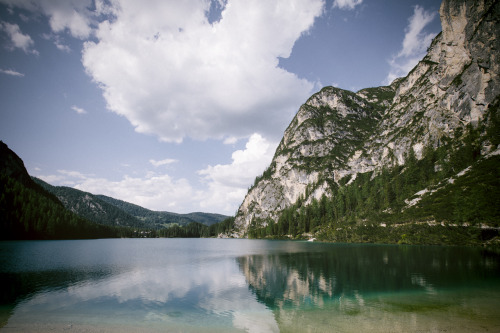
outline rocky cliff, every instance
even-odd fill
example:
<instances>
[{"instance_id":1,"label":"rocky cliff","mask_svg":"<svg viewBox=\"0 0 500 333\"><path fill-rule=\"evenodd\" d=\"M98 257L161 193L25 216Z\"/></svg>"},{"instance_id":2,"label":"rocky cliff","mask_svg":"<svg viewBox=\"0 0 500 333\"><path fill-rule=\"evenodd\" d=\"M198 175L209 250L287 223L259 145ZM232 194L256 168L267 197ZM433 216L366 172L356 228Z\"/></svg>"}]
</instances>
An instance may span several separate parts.
<instances>
[{"instance_id":1,"label":"rocky cliff","mask_svg":"<svg viewBox=\"0 0 500 333\"><path fill-rule=\"evenodd\" d=\"M461 146L467 129L476 129L493 121L490 110L497 107L500 89L499 66L500 1L491 0L444 0L440 9L442 31L433 41L426 55L405 78L396 79L390 86L364 89L356 93L328 86L310 97L300 108L286 131L269 167L249 191L238 211L235 223L241 236L246 234L250 225L265 226L272 221L276 222L286 208L301 202L307 205L325 196L332 199L339 187L348 185L354 181L358 175L370 172L372 178L384 168L404 167L409 158L422 159L426 150L434 150L445 145L450 149ZM496 144L486 137L486 130L479 130L480 154L486 156L497 149ZM434 169L439 170L444 167L435 162ZM447 155L442 160L449 161L452 155Z\"/></svg>"}]
</instances>

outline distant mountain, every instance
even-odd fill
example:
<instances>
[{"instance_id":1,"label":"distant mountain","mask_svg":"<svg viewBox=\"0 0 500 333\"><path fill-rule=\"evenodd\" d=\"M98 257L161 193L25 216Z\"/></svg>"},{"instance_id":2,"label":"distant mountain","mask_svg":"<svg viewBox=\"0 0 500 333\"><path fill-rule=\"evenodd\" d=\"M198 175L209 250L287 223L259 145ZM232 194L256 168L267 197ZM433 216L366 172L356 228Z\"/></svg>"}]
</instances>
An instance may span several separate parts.
<instances>
[{"instance_id":1,"label":"distant mountain","mask_svg":"<svg viewBox=\"0 0 500 333\"><path fill-rule=\"evenodd\" d=\"M186 214L182 214L160 211L153 211L134 204L103 195L96 195L66 186L53 186L35 177L31 177L35 182L57 197L64 207L78 215L95 223L112 226L122 226L151 229L160 229L174 225L184 226L194 222L209 226L222 221L228 217L220 214L202 213L199 212Z\"/></svg>"},{"instance_id":2,"label":"distant mountain","mask_svg":"<svg viewBox=\"0 0 500 333\"><path fill-rule=\"evenodd\" d=\"M154 225L162 227L168 226L171 224L177 224L182 226L194 222L200 223L209 226L222 221L229 217L228 216L217 214L197 212L185 214L180 214L163 211L153 211L134 204L103 195L96 195L96 197L116 207L146 223L149 225Z\"/></svg>"},{"instance_id":3,"label":"distant mountain","mask_svg":"<svg viewBox=\"0 0 500 333\"><path fill-rule=\"evenodd\" d=\"M46 190L56 196L63 205L67 209L78 215L95 223L112 226L123 226L141 228L152 228L153 226L131 215L111 204L90 193L64 186L53 186L33 176L32 179Z\"/></svg>"},{"instance_id":4,"label":"distant mountain","mask_svg":"<svg viewBox=\"0 0 500 333\"><path fill-rule=\"evenodd\" d=\"M54 186L28 174L23 162L6 144L0 141L0 240L27 239L66 239L132 237L213 237L225 233L232 228L234 219L223 215L197 212L188 214L179 214L167 212L155 212L133 204L102 195L96 195L65 186Z\"/></svg>"},{"instance_id":5,"label":"distant mountain","mask_svg":"<svg viewBox=\"0 0 500 333\"><path fill-rule=\"evenodd\" d=\"M0 239L4 240L19 239L62 239L120 237L126 235L118 229L93 223L66 209L54 194L50 193L31 179L21 159L0 140Z\"/></svg>"},{"instance_id":6,"label":"distant mountain","mask_svg":"<svg viewBox=\"0 0 500 333\"><path fill-rule=\"evenodd\" d=\"M183 214L181 215L199 223L204 224L209 226L222 221L228 218L228 216L219 214L209 213L197 212L193 212L191 213Z\"/></svg>"}]
</instances>

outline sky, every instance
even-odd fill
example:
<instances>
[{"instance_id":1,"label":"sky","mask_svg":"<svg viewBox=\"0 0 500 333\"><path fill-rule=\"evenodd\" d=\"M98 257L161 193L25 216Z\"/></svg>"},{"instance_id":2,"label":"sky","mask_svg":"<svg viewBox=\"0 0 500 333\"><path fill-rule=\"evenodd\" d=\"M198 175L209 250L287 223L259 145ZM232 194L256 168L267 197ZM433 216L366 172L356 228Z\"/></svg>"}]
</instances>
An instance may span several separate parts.
<instances>
[{"instance_id":1,"label":"sky","mask_svg":"<svg viewBox=\"0 0 500 333\"><path fill-rule=\"evenodd\" d=\"M154 210L180 213L205 212L234 215L255 178L267 168L286 129L301 105L314 93L328 85L353 91L388 84L398 77L405 76L424 55L431 41L441 30L438 0L149 0L0 0L0 139L22 158L29 173L55 186L69 186L96 194L104 194Z\"/></svg>"}]
</instances>

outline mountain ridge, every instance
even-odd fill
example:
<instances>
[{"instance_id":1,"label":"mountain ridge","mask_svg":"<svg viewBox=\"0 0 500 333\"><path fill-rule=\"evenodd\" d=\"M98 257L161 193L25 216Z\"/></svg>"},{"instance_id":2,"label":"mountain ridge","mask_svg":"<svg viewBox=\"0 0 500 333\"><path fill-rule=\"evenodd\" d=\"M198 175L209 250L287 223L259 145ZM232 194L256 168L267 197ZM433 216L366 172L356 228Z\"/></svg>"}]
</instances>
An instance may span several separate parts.
<instances>
[{"instance_id":1,"label":"mountain ridge","mask_svg":"<svg viewBox=\"0 0 500 333\"><path fill-rule=\"evenodd\" d=\"M149 226L135 217L126 213L112 205L97 198L99 197L87 192L63 186L54 186L36 177L32 177L32 179L50 193L56 196L65 208L82 217L99 224L115 226L124 226L144 228Z\"/></svg>"},{"instance_id":2,"label":"mountain ridge","mask_svg":"<svg viewBox=\"0 0 500 333\"><path fill-rule=\"evenodd\" d=\"M36 177L32 177L35 181L59 199L67 209L93 222L105 225L135 227L140 228L159 229L173 225L187 226L190 223L200 223L209 226L222 221L228 217L220 214L196 212L185 214L181 214L163 211L154 211L128 202L103 195L98 195L65 186L53 186Z\"/></svg>"},{"instance_id":3,"label":"mountain ridge","mask_svg":"<svg viewBox=\"0 0 500 333\"><path fill-rule=\"evenodd\" d=\"M258 230L270 229L288 213L287 225L295 224L294 228L299 226L302 215L310 225L310 219L304 211L313 204L318 204L323 198L333 206L336 196L348 200L342 203L344 214L328 220L321 223L313 222L314 228L349 218L354 227L367 224L367 215L387 215L389 211L395 216L408 218L403 202L434 183L458 176L463 169L479 163L476 169L495 167L480 159L498 149L498 109L500 86L498 52L500 6L498 1L443 0L440 10L443 31L434 38L425 57L403 78L397 79L389 86L363 89L355 93L332 87L325 87L308 99L299 109L286 131L269 167L248 192L238 211L235 222L237 236L246 237ZM370 213L351 201L359 202L362 197L377 202ZM364 189L373 189L373 194L356 194ZM362 176L369 179L362 185L355 179ZM443 221L454 222L458 218L447 216ZM420 173L417 167L426 168L427 175ZM377 197L386 196L385 202L379 201ZM496 189L497 184L493 181L489 185ZM308 227L300 227L303 235ZM436 218L431 212L426 218ZM357 190L353 186L365 186ZM490 161L496 161L496 154ZM370 224L376 223L372 217Z\"/></svg>"},{"instance_id":4,"label":"mountain ridge","mask_svg":"<svg viewBox=\"0 0 500 333\"><path fill-rule=\"evenodd\" d=\"M149 219L157 219L159 224L171 224L176 223L180 225L186 225L193 222L204 224L208 226L222 221L229 217L221 214L198 212L185 213L185 214L162 211L155 211L118 199L103 195L97 195L95 196L109 203L140 219L147 219L147 216L153 216Z\"/></svg>"},{"instance_id":5,"label":"mountain ridge","mask_svg":"<svg viewBox=\"0 0 500 333\"><path fill-rule=\"evenodd\" d=\"M124 230L94 223L66 209L58 198L53 194L44 189L41 185L32 180L27 171L21 158L11 150L4 142L0 141L0 239L4 240L23 239L65 239L98 238L119 237L129 233Z\"/></svg>"},{"instance_id":6,"label":"mountain ridge","mask_svg":"<svg viewBox=\"0 0 500 333\"><path fill-rule=\"evenodd\" d=\"M0 140L0 240L29 239L68 239L138 237L214 237L232 227L234 218L218 214L195 212L187 214L180 214L165 212L156 212L113 198L94 194L63 186L53 186L35 177L29 175L21 158ZM119 207L124 206L140 212L139 216L134 216Z\"/></svg>"}]
</instances>

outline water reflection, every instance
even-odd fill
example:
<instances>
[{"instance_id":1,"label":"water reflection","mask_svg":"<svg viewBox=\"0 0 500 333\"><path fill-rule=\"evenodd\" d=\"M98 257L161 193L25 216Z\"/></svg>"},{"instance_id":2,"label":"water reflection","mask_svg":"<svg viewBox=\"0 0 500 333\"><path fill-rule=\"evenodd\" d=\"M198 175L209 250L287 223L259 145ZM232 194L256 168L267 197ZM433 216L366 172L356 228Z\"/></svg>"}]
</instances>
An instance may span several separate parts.
<instances>
[{"instance_id":1,"label":"water reflection","mask_svg":"<svg viewBox=\"0 0 500 333\"><path fill-rule=\"evenodd\" d=\"M357 245L332 245L318 244L324 251L317 251L311 246L307 252L289 253L276 253L242 256L236 260L249 285L259 300L274 310L275 317L281 330L288 331L312 330L317 331L378 331L439 330L444 328L461 331L461 322L473 327L500 327L500 320L493 309L500 305L499 260L497 255L473 249L434 247L416 247ZM469 318L472 313L481 313L477 318Z\"/></svg>"},{"instance_id":2,"label":"water reflection","mask_svg":"<svg viewBox=\"0 0 500 333\"><path fill-rule=\"evenodd\" d=\"M449 324L450 318L458 317L471 327L471 321L483 323L498 316L490 314L500 306L499 257L476 250L452 248L322 244L241 240L112 240L53 242L16 242L0 244L0 276L3 280L1 305L10 307L9 318L2 331L64 331L70 328L83 331L195 331L212 332L351 331L369 330L375 327L389 328L393 331L454 329L461 321ZM494 328L498 320L484 327Z\"/></svg>"},{"instance_id":3,"label":"water reflection","mask_svg":"<svg viewBox=\"0 0 500 333\"><path fill-rule=\"evenodd\" d=\"M12 321L18 322L27 318L31 321L43 321L44 317L64 316L66 322L77 322L81 310L89 317L113 323L117 325L143 323L148 327L158 325L172 325L190 327L198 327L202 322L224 328L233 327L252 331L251 325L259 322L259 327L268 326L265 330L259 329L255 331L276 331L273 327L277 328L271 313L249 292L243 276L235 274L231 268L224 264L213 263L210 270L204 270L202 266L197 268L188 265L178 266L173 269L163 268L132 271L99 280L89 280L45 293L41 292L22 302L18 308ZM254 313L258 315L258 321L255 319Z\"/></svg>"},{"instance_id":4,"label":"water reflection","mask_svg":"<svg viewBox=\"0 0 500 333\"><path fill-rule=\"evenodd\" d=\"M16 304L4 329L8 331L63 331L71 327L89 331L98 330L122 331L133 330L215 331L277 332L278 328L271 311L252 294L232 255L220 249L207 246L202 249L193 250L194 246L187 239L184 243L174 242L158 242L148 250L149 243L125 242L100 244L100 251L118 250L123 252L119 256L104 254L93 262L84 259L76 264L72 263L78 260L77 252L64 258L71 269L60 270L61 257L49 259L43 265L48 270L36 271L41 264L25 259L25 264L19 265L4 256L0 256L3 261L1 275L11 277L3 290L11 290L11 297L2 298L2 304ZM36 250L44 252L49 245L46 244ZM45 255L54 255L51 248ZM5 260L10 260L10 265L5 264Z\"/></svg>"},{"instance_id":5,"label":"water reflection","mask_svg":"<svg viewBox=\"0 0 500 333\"><path fill-rule=\"evenodd\" d=\"M323 252L281 253L243 256L238 258L238 263L248 282L262 301L268 304L281 307L288 304L292 306L312 304L320 307L326 299L337 298L344 296L355 298L360 294L402 291L422 291L435 294L435 289L465 286L470 287L475 284L483 284L489 281L497 281L499 274L499 261L496 255L480 251L460 248L426 247L414 247L358 245L358 246L339 245L327 247Z\"/></svg>"}]
</instances>

